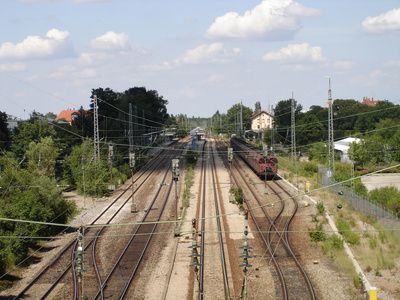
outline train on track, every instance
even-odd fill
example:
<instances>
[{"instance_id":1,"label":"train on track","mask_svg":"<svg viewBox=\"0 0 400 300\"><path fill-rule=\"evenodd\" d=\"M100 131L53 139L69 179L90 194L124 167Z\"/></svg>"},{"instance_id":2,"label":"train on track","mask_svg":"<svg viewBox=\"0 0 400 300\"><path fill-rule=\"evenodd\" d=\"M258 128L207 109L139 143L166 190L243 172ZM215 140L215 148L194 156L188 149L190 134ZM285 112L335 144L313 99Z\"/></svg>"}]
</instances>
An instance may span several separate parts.
<instances>
[{"instance_id":1,"label":"train on track","mask_svg":"<svg viewBox=\"0 0 400 300\"><path fill-rule=\"evenodd\" d=\"M249 144L244 141L237 138L233 137L230 141L231 146L236 153L254 170L256 174L263 177L272 178L277 174L278 168L278 161L275 156L271 156L263 157L263 151Z\"/></svg>"}]
</instances>

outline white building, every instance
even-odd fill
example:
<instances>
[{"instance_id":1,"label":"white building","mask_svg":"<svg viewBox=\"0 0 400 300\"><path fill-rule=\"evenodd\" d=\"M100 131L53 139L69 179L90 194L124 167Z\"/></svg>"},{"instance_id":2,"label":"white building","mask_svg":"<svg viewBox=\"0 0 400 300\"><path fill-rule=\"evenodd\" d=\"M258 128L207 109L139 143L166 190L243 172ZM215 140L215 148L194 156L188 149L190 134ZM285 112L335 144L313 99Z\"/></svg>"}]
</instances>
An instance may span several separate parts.
<instances>
[{"instance_id":1,"label":"white building","mask_svg":"<svg viewBox=\"0 0 400 300\"><path fill-rule=\"evenodd\" d=\"M264 110L259 112L252 115L251 120L251 128L252 130L257 132L261 131L265 129L269 129L273 127L273 123L274 117L266 111L265 112Z\"/></svg>"},{"instance_id":2,"label":"white building","mask_svg":"<svg viewBox=\"0 0 400 300\"><path fill-rule=\"evenodd\" d=\"M356 143L360 143L361 140L356 138L350 138L352 137L348 138L347 138L334 142L334 148L336 152L340 153L341 158L341 162L346 163L350 163L352 162L349 156L348 152L350 148L350 144L354 142Z\"/></svg>"}]
</instances>

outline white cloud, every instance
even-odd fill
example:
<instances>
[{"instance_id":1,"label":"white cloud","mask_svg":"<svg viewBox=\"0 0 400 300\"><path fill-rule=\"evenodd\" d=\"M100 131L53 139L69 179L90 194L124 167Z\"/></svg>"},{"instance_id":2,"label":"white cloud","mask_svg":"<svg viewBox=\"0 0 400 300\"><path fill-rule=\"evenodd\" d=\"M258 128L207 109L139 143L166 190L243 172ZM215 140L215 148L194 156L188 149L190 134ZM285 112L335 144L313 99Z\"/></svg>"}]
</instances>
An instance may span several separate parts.
<instances>
[{"instance_id":1,"label":"white cloud","mask_svg":"<svg viewBox=\"0 0 400 300\"><path fill-rule=\"evenodd\" d=\"M45 36L29 36L21 42L17 44L15 44L8 42L3 43L0 47L0 59L18 59L39 58L43 58L52 56L58 53L62 53L69 49L71 45L69 37L70 33L67 31L61 31L57 29L50 29Z\"/></svg>"},{"instance_id":2,"label":"white cloud","mask_svg":"<svg viewBox=\"0 0 400 300\"><path fill-rule=\"evenodd\" d=\"M155 64L151 65L150 64L146 65L143 65L139 67L141 70L146 71L160 71L171 70L172 68L169 62L163 62L159 64Z\"/></svg>"},{"instance_id":3,"label":"white cloud","mask_svg":"<svg viewBox=\"0 0 400 300\"><path fill-rule=\"evenodd\" d=\"M71 2L76 3L99 3L115 1L113 0L70 0ZM29 3L35 3L50 2L54 2L57 0L17 0L18 2Z\"/></svg>"},{"instance_id":4,"label":"white cloud","mask_svg":"<svg viewBox=\"0 0 400 300\"><path fill-rule=\"evenodd\" d=\"M327 59L322 56L322 48L318 46L312 47L307 43L303 43L301 44L290 44L286 47L282 48L278 51L269 52L264 55L262 59L266 61L280 61L284 62L301 61L311 61L313 62L324 61Z\"/></svg>"},{"instance_id":5,"label":"white cloud","mask_svg":"<svg viewBox=\"0 0 400 300\"><path fill-rule=\"evenodd\" d=\"M222 43L214 43L210 44L203 44L196 48L195 49L187 50L185 54L181 57L175 60L176 65L187 64L195 64L206 63L219 64L228 63L233 61L241 56L241 52L239 48L234 48L230 52L225 49Z\"/></svg>"},{"instance_id":6,"label":"white cloud","mask_svg":"<svg viewBox=\"0 0 400 300\"><path fill-rule=\"evenodd\" d=\"M263 0L262 3L250 10L245 12L244 15L240 15L236 12L229 12L222 16L216 18L215 22L210 26L206 33L206 37L210 39L224 38L243 39L255 39L259 38L266 39L284 39L291 38L296 31L300 29L300 17L313 17L323 15L319 10L312 8L308 8L298 3L291 0Z\"/></svg>"},{"instance_id":7,"label":"white cloud","mask_svg":"<svg viewBox=\"0 0 400 300\"><path fill-rule=\"evenodd\" d=\"M85 52L80 55L78 60L80 64L85 65L90 65L103 63L104 61L109 60L114 58L114 55L107 53L103 52L93 53L87 53Z\"/></svg>"},{"instance_id":8,"label":"white cloud","mask_svg":"<svg viewBox=\"0 0 400 300\"><path fill-rule=\"evenodd\" d=\"M384 66L389 67L393 66L396 67L400 67L400 60L390 60L392 61L388 61L384 63Z\"/></svg>"},{"instance_id":9,"label":"white cloud","mask_svg":"<svg viewBox=\"0 0 400 300\"><path fill-rule=\"evenodd\" d=\"M90 42L91 47L96 50L106 51L113 50L120 50L129 48L129 38L127 34L123 32L119 34L116 33L111 31L109 31L103 35L98 37Z\"/></svg>"},{"instance_id":10,"label":"white cloud","mask_svg":"<svg viewBox=\"0 0 400 300\"><path fill-rule=\"evenodd\" d=\"M378 34L389 33L391 32L396 33L400 33L400 8L396 8L391 10L376 17L372 17L368 16L362 23L363 30L366 32Z\"/></svg>"},{"instance_id":11,"label":"white cloud","mask_svg":"<svg viewBox=\"0 0 400 300\"><path fill-rule=\"evenodd\" d=\"M337 61L333 64L334 68L344 70L348 70L354 67L355 63L351 61Z\"/></svg>"},{"instance_id":12,"label":"white cloud","mask_svg":"<svg viewBox=\"0 0 400 300\"><path fill-rule=\"evenodd\" d=\"M207 80L207 81L212 82L219 82L225 80L225 75L221 74L214 74L210 76L209 77Z\"/></svg>"},{"instance_id":13,"label":"white cloud","mask_svg":"<svg viewBox=\"0 0 400 300\"><path fill-rule=\"evenodd\" d=\"M373 79L383 78L387 78L391 76L389 74L384 72L381 70L375 70L370 73L370 77Z\"/></svg>"},{"instance_id":14,"label":"white cloud","mask_svg":"<svg viewBox=\"0 0 400 300\"><path fill-rule=\"evenodd\" d=\"M0 64L0 71L4 72L9 71L13 72L16 71L22 71L26 69L26 64L21 62L18 62L14 63L8 63Z\"/></svg>"}]
</instances>

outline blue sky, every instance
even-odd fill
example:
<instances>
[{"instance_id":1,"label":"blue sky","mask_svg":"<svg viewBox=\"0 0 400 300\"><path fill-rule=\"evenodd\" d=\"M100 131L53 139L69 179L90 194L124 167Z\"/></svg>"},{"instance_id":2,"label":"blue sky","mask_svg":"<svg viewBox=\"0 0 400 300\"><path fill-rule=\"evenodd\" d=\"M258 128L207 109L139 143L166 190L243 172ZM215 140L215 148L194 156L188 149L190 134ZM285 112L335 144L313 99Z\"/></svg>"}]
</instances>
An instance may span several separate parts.
<instances>
[{"instance_id":1,"label":"blue sky","mask_svg":"<svg viewBox=\"0 0 400 300\"><path fill-rule=\"evenodd\" d=\"M21 118L27 118L33 110L42 113L52 112L56 114L65 109L89 108L91 89L100 87L122 92L130 87L141 86L155 90L168 101L168 112L172 114L184 113L190 116L209 117L217 111L226 112L233 104L241 102L252 109L258 100L264 109L280 100L288 99L293 91L295 99L306 109L313 105L326 106L328 81L324 76L330 76L333 99L354 99L361 101L363 97L388 100L400 105L400 2L392 0L321 0L315 1L265 0L27 0L0 0L0 111Z\"/></svg>"}]
</instances>

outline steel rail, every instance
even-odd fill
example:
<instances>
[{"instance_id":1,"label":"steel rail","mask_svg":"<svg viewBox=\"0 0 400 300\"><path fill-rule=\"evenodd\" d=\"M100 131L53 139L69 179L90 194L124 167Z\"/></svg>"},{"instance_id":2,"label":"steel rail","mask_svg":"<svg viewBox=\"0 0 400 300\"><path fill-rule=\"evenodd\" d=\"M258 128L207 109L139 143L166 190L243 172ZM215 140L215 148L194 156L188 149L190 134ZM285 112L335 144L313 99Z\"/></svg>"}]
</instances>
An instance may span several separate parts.
<instances>
[{"instance_id":1,"label":"steel rail","mask_svg":"<svg viewBox=\"0 0 400 300\"><path fill-rule=\"evenodd\" d=\"M216 174L216 167L214 155L214 152L212 152L211 160L212 160L211 174L212 178L214 195L214 200L216 215L216 219L218 231L218 236L220 248L221 257L222 269L223 273L224 283L225 298L228 300L230 299L229 285L228 280L226 264L226 260L224 250L224 245L223 241L221 224L220 217L218 201L215 178L214 169Z\"/></svg>"},{"instance_id":2,"label":"steel rail","mask_svg":"<svg viewBox=\"0 0 400 300\"><path fill-rule=\"evenodd\" d=\"M207 165L206 160L204 157L204 149L207 142L207 141L204 142L202 154L203 153L202 167L203 171L203 189L202 194L203 192L202 203L202 207L201 228L201 249L200 253L201 257L201 262L199 274L199 300L203 300L204 286L204 268L205 236L205 217L206 187L206 173Z\"/></svg>"},{"instance_id":3,"label":"steel rail","mask_svg":"<svg viewBox=\"0 0 400 300\"><path fill-rule=\"evenodd\" d=\"M100 285L100 287L93 299L97 299L100 293L103 293L107 286L107 284L113 274L117 268L129 247L132 243L134 239L138 232L141 228L146 222L146 218L147 218L150 212L152 207L157 199L167 175L168 175L171 164L169 163L166 168L164 176L162 182L159 187L143 218L130 239L111 270L104 281ZM147 242L144 250L135 268L134 273L136 273L136 270L140 263L146 250L149 243L153 235L154 234L150 233L149 238ZM125 295L128 288L135 274L133 274L125 285L124 289L121 295L122 299ZM169 194L173 184L170 184L168 194ZM163 211L168 197L167 197L163 206L162 211ZM160 221L161 213L156 221ZM188 143L183 143L182 148ZM173 151L177 151L180 149L170 150ZM153 230L155 230L156 226L153 226ZM167 156L172 156L171 154Z\"/></svg>"},{"instance_id":4,"label":"steel rail","mask_svg":"<svg viewBox=\"0 0 400 300\"><path fill-rule=\"evenodd\" d=\"M67 244L60 253L58 253L52 261L44 267L44 269L36 275L23 290L19 293L12 299L21 299L25 294L54 264L59 261L62 256L69 250L72 245L75 245L74 248L76 247L76 241L74 240ZM45 293L40 299L45 299L59 282L65 275L67 271L71 268L74 258L73 256L71 260L65 267L65 269L62 273ZM135 179L134 184L151 168L157 163L159 164L164 160L158 156L157 158L152 160L143 167L139 176ZM122 196L123 194L131 188L132 183L128 188L123 191L113 202L108 205L105 210L100 213L90 224L91 225L95 224ZM74 299L77 299L77 294L78 293L74 292ZM74 277L74 285L76 285L76 281L76 276L72 276ZM89 231L86 229L84 233L85 234ZM85 247L85 249L89 246L91 242ZM76 286L74 286L74 290L77 291ZM148 175L144 181L149 177ZM64 231L69 229L67 227ZM164 148L161 152L164 152Z\"/></svg>"},{"instance_id":5,"label":"steel rail","mask_svg":"<svg viewBox=\"0 0 400 300\"><path fill-rule=\"evenodd\" d=\"M283 273L277 261L274 256L274 252L271 247L271 245L262 232L262 229L257 221L250 203L247 198L243 194L243 199L247 206L251 217L259 235L270 254L271 255L271 259L274 265L276 271L279 277L283 294L283 298L286 300L288 299L288 293L286 281L283 275ZM240 175L245 183L248 184L244 177L241 173L239 167L233 163L233 165ZM223 158L225 166L229 169L229 164L227 160L226 154L221 154L222 159ZM236 186L239 186L239 182L235 175L232 172L231 175L235 182ZM268 218L271 225L271 220L268 215L267 219ZM250 189L253 193L251 187Z\"/></svg>"}]
</instances>

